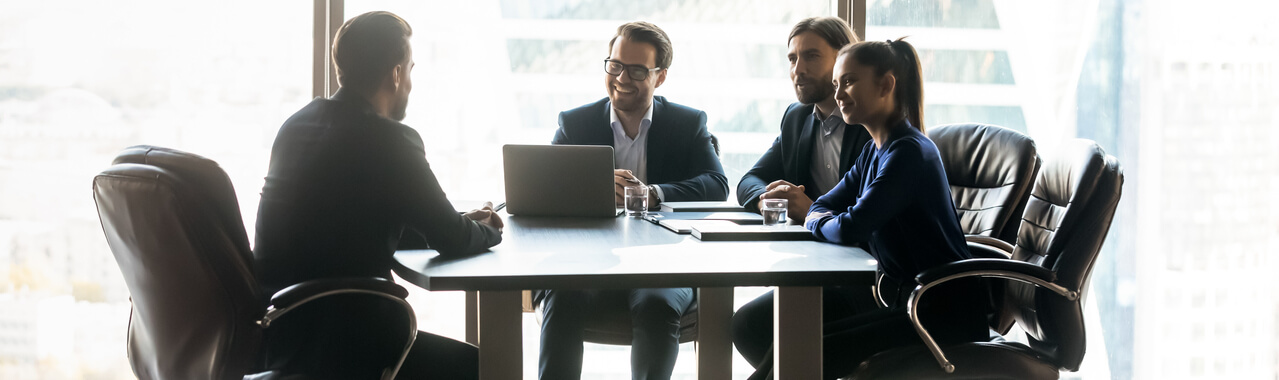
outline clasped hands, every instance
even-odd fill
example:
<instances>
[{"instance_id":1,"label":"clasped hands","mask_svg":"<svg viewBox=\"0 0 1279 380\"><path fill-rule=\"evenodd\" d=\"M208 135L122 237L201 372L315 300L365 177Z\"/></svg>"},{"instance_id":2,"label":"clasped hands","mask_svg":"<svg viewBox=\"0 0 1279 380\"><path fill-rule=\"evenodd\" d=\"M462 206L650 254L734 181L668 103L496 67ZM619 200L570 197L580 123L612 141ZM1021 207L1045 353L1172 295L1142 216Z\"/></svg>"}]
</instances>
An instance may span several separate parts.
<instances>
[{"instance_id":1,"label":"clasped hands","mask_svg":"<svg viewBox=\"0 0 1279 380\"><path fill-rule=\"evenodd\" d=\"M481 208L479 209L472 210L463 214L464 216L481 224L489 226L496 229L500 232L504 226L502 219L498 216L497 212L493 209L494 205L490 202L485 202Z\"/></svg>"},{"instance_id":2,"label":"clasped hands","mask_svg":"<svg viewBox=\"0 0 1279 380\"><path fill-rule=\"evenodd\" d=\"M796 221L800 221L802 217L806 215L813 202L805 193L806 188L802 185L796 185L784 180L778 180L769 184L765 189L766 192L759 197L760 198L756 208L763 209L763 199L787 199L787 214L789 218Z\"/></svg>"}]
</instances>

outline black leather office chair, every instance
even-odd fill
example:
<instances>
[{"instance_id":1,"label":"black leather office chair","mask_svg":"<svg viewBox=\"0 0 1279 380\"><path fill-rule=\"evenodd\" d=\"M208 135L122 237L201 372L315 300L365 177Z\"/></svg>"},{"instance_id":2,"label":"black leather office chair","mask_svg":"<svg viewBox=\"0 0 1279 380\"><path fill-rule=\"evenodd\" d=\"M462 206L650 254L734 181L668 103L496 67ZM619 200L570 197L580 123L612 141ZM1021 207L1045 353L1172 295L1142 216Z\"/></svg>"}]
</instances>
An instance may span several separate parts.
<instances>
[{"instance_id":1,"label":"black leather office chair","mask_svg":"<svg viewBox=\"0 0 1279 380\"><path fill-rule=\"evenodd\" d=\"M961 226L968 242L996 246L1002 250L972 250L973 254L983 258L1007 258L1003 251L1011 252L1020 223L1020 218L1026 206L1035 177L1040 169L1041 163L1034 140L1017 131L994 125L966 123L942 125L929 129L928 134L938 148L949 183L952 197ZM1011 328L1011 319L992 314L991 325L996 333L1005 333ZM990 287L993 310L1000 308L1003 290L1001 283L993 283ZM876 296L883 302L877 287ZM882 279L882 275L877 277L877 282Z\"/></svg>"},{"instance_id":2,"label":"black leather office chair","mask_svg":"<svg viewBox=\"0 0 1279 380\"><path fill-rule=\"evenodd\" d=\"M1020 215L1024 212L1032 186L1041 164L1034 141L1022 133L998 126L982 124L950 124L931 128L928 134L939 150L949 183L952 196L960 221L961 227L971 240L1009 247L1016 241ZM1005 243L995 242L979 237L990 237Z\"/></svg>"},{"instance_id":3,"label":"black leather office chair","mask_svg":"<svg viewBox=\"0 0 1279 380\"><path fill-rule=\"evenodd\" d=\"M235 194L228 176L214 161L181 151L148 146L134 146L121 152L111 166L93 179L93 189L102 228L131 293L132 309L129 325L128 357L138 379L240 379L262 367L259 359L263 329L299 305L334 294L362 293L386 298L404 306L410 320L405 355L417 332L411 307L404 300L408 291L390 281L373 278L360 278L310 281L294 285L274 295L269 302L262 297L252 269L252 256ZM289 374L263 373L249 376L256 379L285 377ZM394 366L383 371L385 379L393 377L404 355Z\"/></svg>"},{"instance_id":4,"label":"black leather office chair","mask_svg":"<svg viewBox=\"0 0 1279 380\"><path fill-rule=\"evenodd\" d=\"M1022 218L1022 225L1010 259L970 259L938 267L920 274L910 301L912 322L926 345L886 351L864 361L850 379L1058 379L1061 370L1077 371L1085 353L1085 328L1082 308L1091 273L1108 231L1121 194L1123 175L1116 158L1106 155L1093 141L1078 139L1067 143L1059 153L1045 162ZM1004 308L1027 333L1029 345L999 340L938 347L913 313L920 302L928 302L926 290L951 280L965 277L1001 278L1007 285Z\"/></svg>"}]
</instances>

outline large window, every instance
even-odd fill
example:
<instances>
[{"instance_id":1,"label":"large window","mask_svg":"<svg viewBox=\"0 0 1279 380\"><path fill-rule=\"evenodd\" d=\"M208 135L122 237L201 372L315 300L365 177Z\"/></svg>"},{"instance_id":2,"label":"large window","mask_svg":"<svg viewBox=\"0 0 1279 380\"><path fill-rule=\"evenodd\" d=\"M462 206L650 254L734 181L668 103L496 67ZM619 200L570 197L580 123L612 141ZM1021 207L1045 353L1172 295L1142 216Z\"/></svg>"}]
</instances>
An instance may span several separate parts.
<instances>
[{"instance_id":1,"label":"large window","mask_svg":"<svg viewBox=\"0 0 1279 380\"><path fill-rule=\"evenodd\" d=\"M271 143L281 122L310 99L310 5L298 2L224 1L191 3L157 0L99 1L0 1L0 379L70 378L75 379L132 379L124 348L129 314L128 292L100 228L90 189L91 178L109 165L116 153L129 145L152 144L194 152L216 160L232 177L250 235Z\"/></svg>"},{"instance_id":2,"label":"large window","mask_svg":"<svg viewBox=\"0 0 1279 380\"><path fill-rule=\"evenodd\" d=\"M1063 378L1168 379L1273 378L1279 374L1277 261L1270 254L1279 243L1279 93L1279 28L1266 5L1248 1L1153 1L865 0L866 38L880 40L905 36L919 49L925 73L926 125L967 122L993 123L1028 133L1045 153L1067 138L1088 137L1119 158L1126 175L1123 199L1094 274L1086 308L1089 347L1083 368ZM0 378L132 379L124 348L129 307L127 289L103 238L89 189L91 179L120 149L137 144L161 145L194 152L218 161L232 177L250 237L271 144L281 122L312 98L314 2L233 0L217 2L47 0L0 2ZM722 141L722 160L732 187L775 137L784 107L795 100L785 57L787 32L799 18L835 14L839 1L705 0L485 0L473 1L345 0L344 18L371 10L388 10L404 16L414 27L415 85L405 123L422 132L431 164L452 199L502 200L501 144L550 142L560 112L604 97L601 62L617 25L634 19L654 22L670 33L676 54L668 79L656 94L707 112L709 129ZM461 294L411 289L422 329L462 338ZM628 347L589 346L585 378L629 378ZM536 372L537 326L531 314L525 314L526 374ZM693 378L692 345L683 345L676 378ZM762 289L738 289L738 304L754 298ZM733 378L744 378L750 369L739 357Z\"/></svg>"},{"instance_id":3,"label":"large window","mask_svg":"<svg viewBox=\"0 0 1279 380\"><path fill-rule=\"evenodd\" d=\"M867 4L867 39L876 40L906 36L919 49L925 73L926 123L931 126L957 122L988 122L1027 132L1045 154L1064 139L1079 137L1095 140L1122 163L1126 178L1122 201L1094 273L1085 311L1089 346L1081 371L1063 377L1094 379L1184 379L1273 378L1277 375L1275 270L1279 261L1268 258L1279 238L1279 205L1273 191L1279 178L1278 112L1276 28L1265 9L1252 2L1134 1L869 0Z\"/></svg>"}]
</instances>

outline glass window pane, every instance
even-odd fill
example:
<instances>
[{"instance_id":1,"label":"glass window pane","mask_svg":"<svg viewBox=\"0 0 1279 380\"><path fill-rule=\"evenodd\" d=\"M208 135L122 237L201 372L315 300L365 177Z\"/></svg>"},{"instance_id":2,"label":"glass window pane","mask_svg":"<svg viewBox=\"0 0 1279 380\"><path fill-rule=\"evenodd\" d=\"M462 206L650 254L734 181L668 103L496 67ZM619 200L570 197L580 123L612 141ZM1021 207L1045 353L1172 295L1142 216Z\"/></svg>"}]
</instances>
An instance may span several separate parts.
<instances>
[{"instance_id":1,"label":"glass window pane","mask_svg":"<svg viewBox=\"0 0 1279 380\"><path fill-rule=\"evenodd\" d=\"M91 180L125 147L142 143L191 151L218 161L232 178L250 237L271 143L283 119L309 100L311 92L311 4L298 2L219 1L213 2L48 0L0 2L0 379L58 378L133 378L124 353L129 313L128 292L101 230L90 189Z\"/></svg>"},{"instance_id":2,"label":"glass window pane","mask_svg":"<svg viewBox=\"0 0 1279 380\"><path fill-rule=\"evenodd\" d=\"M1279 237L1279 207L1274 189L1279 182L1279 122L1278 49L1279 28L1267 6L1236 0L1208 4L1200 1L1078 1L869 0L867 39L878 40L907 36L920 52L925 77L926 125L976 121L997 124L1029 133L1045 155L1064 140L1079 137L1094 140L1122 164L1125 175L1123 197L1091 280L1094 307L1085 306L1089 347L1077 379L1172 378L1270 378L1279 374L1279 348L1269 342L1275 341L1277 284L1272 278L1279 261L1267 259ZM1227 283L1228 292L1214 290Z\"/></svg>"}]
</instances>

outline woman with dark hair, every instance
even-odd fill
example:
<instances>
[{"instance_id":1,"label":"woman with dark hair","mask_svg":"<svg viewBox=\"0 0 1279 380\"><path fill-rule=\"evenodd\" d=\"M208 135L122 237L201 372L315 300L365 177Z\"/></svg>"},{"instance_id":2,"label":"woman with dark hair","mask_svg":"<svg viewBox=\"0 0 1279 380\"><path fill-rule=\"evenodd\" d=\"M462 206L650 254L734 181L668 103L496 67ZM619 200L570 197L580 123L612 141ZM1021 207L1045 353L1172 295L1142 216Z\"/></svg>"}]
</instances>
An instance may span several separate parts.
<instances>
[{"instance_id":1,"label":"woman with dark hair","mask_svg":"<svg viewBox=\"0 0 1279 380\"><path fill-rule=\"evenodd\" d=\"M848 318L826 322L823 328L823 378L847 377L864 360L881 351L897 347L922 344L905 311L916 275L925 270L955 261L971 258L951 200L948 182L936 146L925 136L922 121L922 73L915 48L901 40L862 42L841 49L833 71L837 105L847 125L863 124L873 140L864 147L852 167L835 187L814 202L804 224L818 239L839 244L862 243L877 260L884 278L878 291L887 307L864 307L865 311ZM921 302L921 322L942 345L986 339L986 292L981 281L955 281L934 289ZM752 379L771 378L771 363L758 368Z\"/></svg>"}]
</instances>

